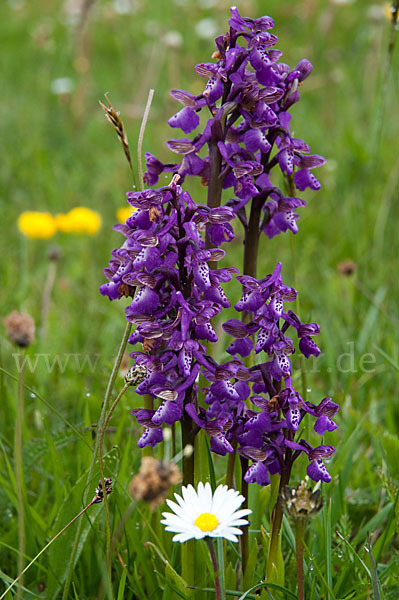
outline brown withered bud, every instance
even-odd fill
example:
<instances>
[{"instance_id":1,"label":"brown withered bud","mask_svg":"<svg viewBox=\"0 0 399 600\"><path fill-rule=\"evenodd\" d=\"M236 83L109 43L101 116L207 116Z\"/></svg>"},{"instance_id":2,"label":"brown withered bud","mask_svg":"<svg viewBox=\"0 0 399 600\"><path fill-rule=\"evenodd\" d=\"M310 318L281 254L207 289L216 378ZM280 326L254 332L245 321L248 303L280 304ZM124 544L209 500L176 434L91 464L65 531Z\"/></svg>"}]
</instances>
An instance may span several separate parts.
<instances>
[{"instance_id":1,"label":"brown withered bud","mask_svg":"<svg viewBox=\"0 0 399 600\"><path fill-rule=\"evenodd\" d=\"M276 395L269 399L266 410L268 412L274 412L279 409L279 397L280 396Z\"/></svg>"},{"instance_id":2,"label":"brown withered bud","mask_svg":"<svg viewBox=\"0 0 399 600\"><path fill-rule=\"evenodd\" d=\"M133 385L137 386L144 380L147 375L148 371L144 364L137 364L129 369L125 376L125 380L126 384Z\"/></svg>"},{"instance_id":3,"label":"brown withered bud","mask_svg":"<svg viewBox=\"0 0 399 600\"><path fill-rule=\"evenodd\" d=\"M27 347L34 341L35 329L34 319L25 313L18 313L17 311L13 311L8 316L4 318L3 322L7 336L12 342L21 347Z\"/></svg>"},{"instance_id":4,"label":"brown withered bud","mask_svg":"<svg viewBox=\"0 0 399 600\"><path fill-rule=\"evenodd\" d=\"M356 263L355 263L350 259L348 259L338 263L337 268L338 272L342 275L346 277L350 276L356 271L357 267Z\"/></svg>"},{"instance_id":5,"label":"brown withered bud","mask_svg":"<svg viewBox=\"0 0 399 600\"><path fill-rule=\"evenodd\" d=\"M133 297L134 295L134 288L131 286L123 282L119 285L118 289L119 297Z\"/></svg>"},{"instance_id":6,"label":"brown withered bud","mask_svg":"<svg viewBox=\"0 0 399 600\"><path fill-rule=\"evenodd\" d=\"M220 60L222 57L222 56L219 50L218 50L214 52L213 53L211 56L212 59L216 59Z\"/></svg>"},{"instance_id":7,"label":"brown withered bud","mask_svg":"<svg viewBox=\"0 0 399 600\"><path fill-rule=\"evenodd\" d=\"M316 514L320 511L323 505L324 499L321 495L321 489L319 488L313 491L311 487L307 487L309 483L309 479L307 475L304 480L295 488L291 488L286 485L280 495L285 509L294 519L307 519Z\"/></svg>"},{"instance_id":8,"label":"brown withered bud","mask_svg":"<svg viewBox=\"0 0 399 600\"><path fill-rule=\"evenodd\" d=\"M62 255L61 249L58 245L54 244L49 249L47 253L47 256L50 261L54 261L55 262L59 261Z\"/></svg>"},{"instance_id":9,"label":"brown withered bud","mask_svg":"<svg viewBox=\"0 0 399 600\"><path fill-rule=\"evenodd\" d=\"M137 500L142 500L149 504L152 510L162 503L168 495L170 487L179 483L182 479L181 474L176 464L163 461L159 461L152 457L143 457L139 472L133 478L130 484L129 489L131 497Z\"/></svg>"},{"instance_id":10,"label":"brown withered bud","mask_svg":"<svg viewBox=\"0 0 399 600\"><path fill-rule=\"evenodd\" d=\"M145 338L143 341L143 348L144 352L148 354L151 353L151 352L157 341L157 339L153 338Z\"/></svg>"},{"instance_id":11,"label":"brown withered bud","mask_svg":"<svg viewBox=\"0 0 399 600\"><path fill-rule=\"evenodd\" d=\"M93 500L93 503L99 503L103 501L104 497L104 493L102 484L102 480L100 480L99 483L98 487L96 488L96 492L95 496ZM105 476L104 481L105 486L105 490L107 497L112 491L112 479Z\"/></svg>"},{"instance_id":12,"label":"brown withered bud","mask_svg":"<svg viewBox=\"0 0 399 600\"><path fill-rule=\"evenodd\" d=\"M151 222L153 222L157 221L157 220L161 214L160 210L158 208L154 207L150 207L149 212L149 218Z\"/></svg>"}]
</instances>

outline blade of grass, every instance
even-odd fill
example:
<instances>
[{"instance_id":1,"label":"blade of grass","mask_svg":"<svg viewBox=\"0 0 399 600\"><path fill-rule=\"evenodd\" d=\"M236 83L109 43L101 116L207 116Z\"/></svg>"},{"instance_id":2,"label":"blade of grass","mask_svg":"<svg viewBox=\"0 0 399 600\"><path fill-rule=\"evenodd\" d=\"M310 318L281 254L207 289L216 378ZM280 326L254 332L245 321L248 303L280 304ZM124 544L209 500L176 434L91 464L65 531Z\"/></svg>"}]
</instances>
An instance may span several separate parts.
<instances>
[{"instance_id":1,"label":"blade of grass","mask_svg":"<svg viewBox=\"0 0 399 600\"><path fill-rule=\"evenodd\" d=\"M65 423L79 438L91 451L92 448L85 438L73 424L67 419L53 406L35 390L28 385L24 383L24 388L30 392L42 402L51 411ZM18 378L0 366L0 371L2 372L12 379L18 382Z\"/></svg>"},{"instance_id":2,"label":"blade of grass","mask_svg":"<svg viewBox=\"0 0 399 600\"><path fill-rule=\"evenodd\" d=\"M324 535L325 542L326 560L326 571L328 588L332 590L332 567L331 544L331 498L324 506L323 513ZM328 600L330 600L331 597L328 591Z\"/></svg>"},{"instance_id":3,"label":"blade of grass","mask_svg":"<svg viewBox=\"0 0 399 600\"><path fill-rule=\"evenodd\" d=\"M381 600L380 589L380 584L377 572L376 562L375 562L372 550L370 535L368 535L367 543L367 547L370 555L371 569L372 584L373 586L374 600Z\"/></svg>"}]
</instances>

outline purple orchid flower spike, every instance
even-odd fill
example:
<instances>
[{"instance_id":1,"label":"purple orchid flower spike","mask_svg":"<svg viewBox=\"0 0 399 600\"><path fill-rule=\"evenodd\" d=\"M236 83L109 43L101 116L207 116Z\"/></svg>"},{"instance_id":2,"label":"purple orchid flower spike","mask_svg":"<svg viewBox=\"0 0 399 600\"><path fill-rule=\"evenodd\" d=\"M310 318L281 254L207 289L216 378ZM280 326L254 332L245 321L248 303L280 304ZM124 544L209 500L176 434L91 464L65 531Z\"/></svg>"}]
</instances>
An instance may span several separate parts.
<instances>
[{"instance_id":1,"label":"purple orchid flower spike","mask_svg":"<svg viewBox=\"0 0 399 600\"><path fill-rule=\"evenodd\" d=\"M326 397L318 405L301 397L294 385L295 352L316 357L322 352L313 339L321 332L318 323L303 323L291 308L298 291L284 283L280 261L271 273L257 276L258 243L262 237L271 239L284 232L298 233L299 214L306 203L297 192L321 187L313 172L325 163L325 158L311 152L308 144L293 134L291 107L300 100L299 90L313 70L312 64L304 58L293 68L282 62L273 20L266 16L256 19L244 17L232 6L228 32L216 39L216 50L211 61L199 64L194 68L201 84L198 95L175 88L170 95L181 104L168 121L174 136L166 143L173 156L169 163L147 152L144 180L149 189L127 192L127 202L137 210L125 222L114 227L125 238L121 247L112 251L110 263L104 271L107 281L99 290L111 300L126 298L125 318L135 326L128 342L134 347L130 357L146 374L134 389L138 396L151 396L152 406L131 411L144 430L138 441L139 447L154 446L163 441L163 430L181 422L182 442L191 444L199 430L208 435L211 451L222 456L240 454L246 482L268 485L272 475L290 473L294 461L305 454L308 459L307 474L316 481L332 480L322 460L330 457L335 449L325 444L313 446L306 440L295 441L304 418L313 419L315 436L327 436L337 427L333 419L339 406ZM245 256L243 273L231 266L225 248L240 239L242 226ZM207 191L207 204L196 202L182 186L191 177L198 177ZM225 341L229 359L219 364L212 356L211 345L219 342L218 357ZM172 173L170 184L154 188L163 173ZM229 282L242 288L240 297L230 293ZM224 319L218 316L225 310L229 311ZM285 193L278 187L283 178Z\"/></svg>"}]
</instances>

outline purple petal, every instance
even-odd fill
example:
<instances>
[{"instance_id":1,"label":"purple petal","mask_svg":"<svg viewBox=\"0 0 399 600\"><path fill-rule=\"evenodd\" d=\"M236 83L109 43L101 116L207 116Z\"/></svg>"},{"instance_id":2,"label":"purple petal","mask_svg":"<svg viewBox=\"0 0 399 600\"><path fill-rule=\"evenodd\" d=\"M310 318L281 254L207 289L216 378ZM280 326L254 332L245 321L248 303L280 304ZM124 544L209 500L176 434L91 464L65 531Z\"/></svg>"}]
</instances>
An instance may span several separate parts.
<instances>
[{"instance_id":1,"label":"purple petal","mask_svg":"<svg viewBox=\"0 0 399 600\"><path fill-rule=\"evenodd\" d=\"M184 108L174 115L168 120L168 124L172 127L181 128L185 133L189 133L198 127L200 120L198 115L195 111L188 107L184 107Z\"/></svg>"},{"instance_id":2,"label":"purple petal","mask_svg":"<svg viewBox=\"0 0 399 600\"><path fill-rule=\"evenodd\" d=\"M306 358L309 358L309 356L313 355L317 357L320 353L321 352L317 345L314 342L309 336L305 336L300 339L299 344L299 348Z\"/></svg>"},{"instance_id":3,"label":"purple petal","mask_svg":"<svg viewBox=\"0 0 399 600\"><path fill-rule=\"evenodd\" d=\"M307 474L312 480L316 482L321 480L327 483L329 483L332 479L321 459L316 459L309 464L307 468Z\"/></svg>"},{"instance_id":4,"label":"purple petal","mask_svg":"<svg viewBox=\"0 0 399 600\"><path fill-rule=\"evenodd\" d=\"M152 418L152 422L156 425L160 425L164 423L171 425L180 419L182 415L182 409L180 405L173 401L163 401L157 410Z\"/></svg>"},{"instance_id":5,"label":"purple petal","mask_svg":"<svg viewBox=\"0 0 399 600\"><path fill-rule=\"evenodd\" d=\"M163 434L161 428L146 428L144 432L139 439L137 443L138 447L142 448L149 445L153 447L158 443L163 441Z\"/></svg>"},{"instance_id":6,"label":"purple petal","mask_svg":"<svg viewBox=\"0 0 399 600\"><path fill-rule=\"evenodd\" d=\"M234 452L233 448L226 438L223 433L219 433L216 435L211 437L210 446L210 450L220 455L224 456L228 453Z\"/></svg>"},{"instance_id":7,"label":"purple petal","mask_svg":"<svg viewBox=\"0 0 399 600\"><path fill-rule=\"evenodd\" d=\"M259 485L266 486L270 484L270 480L268 475L268 471L266 467L263 462L254 462L248 469L245 474L244 479L247 483L258 483Z\"/></svg>"},{"instance_id":8,"label":"purple petal","mask_svg":"<svg viewBox=\"0 0 399 600\"><path fill-rule=\"evenodd\" d=\"M308 187L313 190L317 190L321 188L321 185L314 175L307 169L302 169L294 173L294 181L295 185L299 190L304 191Z\"/></svg>"}]
</instances>

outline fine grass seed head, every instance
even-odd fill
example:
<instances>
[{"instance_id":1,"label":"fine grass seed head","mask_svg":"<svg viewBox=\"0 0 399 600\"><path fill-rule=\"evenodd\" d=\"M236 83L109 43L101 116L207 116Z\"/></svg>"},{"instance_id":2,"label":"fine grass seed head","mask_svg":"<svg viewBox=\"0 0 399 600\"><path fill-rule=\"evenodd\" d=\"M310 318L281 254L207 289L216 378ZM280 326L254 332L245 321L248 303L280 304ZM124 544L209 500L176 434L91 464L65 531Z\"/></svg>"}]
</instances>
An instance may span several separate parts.
<instances>
[{"instance_id":1,"label":"fine grass seed head","mask_svg":"<svg viewBox=\"0 0 399 600\"><path fill-rule=\"evenodd\" d=\"M96 489L96 494L93 500L93 503L100 503L103 501L104 497L104 493L102 484L102 480L99 480L99 483L97 488ZM112 491L112 479L105 476L104 480L105 486L105 490L107 497Z\"/></svg>"}]
</instances>

